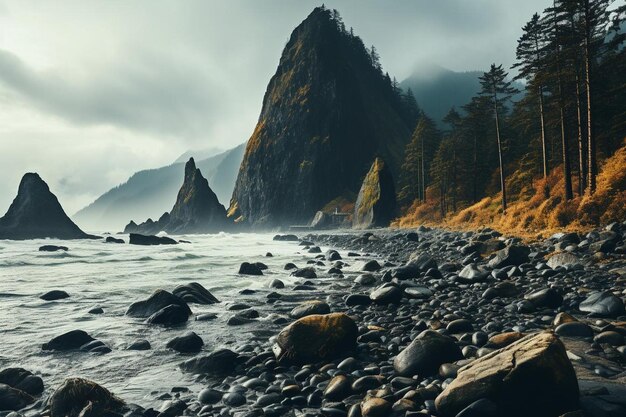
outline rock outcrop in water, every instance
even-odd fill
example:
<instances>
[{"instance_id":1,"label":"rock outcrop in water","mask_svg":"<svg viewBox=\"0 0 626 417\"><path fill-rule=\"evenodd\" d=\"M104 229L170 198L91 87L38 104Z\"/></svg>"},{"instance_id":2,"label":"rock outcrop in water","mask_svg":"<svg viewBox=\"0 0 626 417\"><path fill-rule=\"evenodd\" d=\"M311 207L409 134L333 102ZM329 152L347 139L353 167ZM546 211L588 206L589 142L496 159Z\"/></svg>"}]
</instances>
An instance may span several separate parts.
<instances>
[{"instance_id":1,"label":"rock outcrop in water","mask_svg":"<svg viewBox=\"0 0 626 417\"><path fill-rule=\"evenodd\" d=\"M224 206L220 204L215 194L209 186L208 182L196 166L194 159L190 158L185 167L185 174L183 184L179 191L176 202L170 213L164 213L156 223L150 219L138 225L132 221L127 225L124 231L126 233L155 234L161 231L165 231L172 234L197 233L205 233L221 231L228 227L229 223Z\"/></svg>"},{"instance_id":2,"label":"rock outcrop in water","mask_svg":"<svg viewBox=\"0 0 626 417\"><path fill-rule=\"evenodd\" d=\"M355 210L353 218L353 228L362 229L373 227L387 227L396 214L397 205L395 189L392 175L389 169L385 163L381 158L376 158L364 180L359 193L355 206Z\"/></svg>"},{"instance_id":3,"label":"rock outcrop in water","mask_svg":"<svg viewBox=\"0 0 626 417\"><path fill-rule=\"evenodd\" d=\"M17 196L13 201L4 217L0 218L0 239L21 240L43 238L75 239L98 238L82 231L67 215L60 204L57 198L37 173L26 173L20 183Z\"/></svg>"},{"instance_id":4,"label":"rock outcrop in water","mask_svg":"<svg viewBox=\"0 0 626 417\"><path fill-rule=\"evenodd\" d=\"M230 213L253 226L262 227L290 224L308 224L316 212L339 197L356 194L375 156L379 155L388 162L392 171L398 169L409 134L409 127L401 115L402 110L396 99L390 81L382 74L359 38L346 31L329 10L317 7L293 32L284 50L277 70L268 85L258 123L248 143L235 187Z\"/></svg>"}]
</instances>

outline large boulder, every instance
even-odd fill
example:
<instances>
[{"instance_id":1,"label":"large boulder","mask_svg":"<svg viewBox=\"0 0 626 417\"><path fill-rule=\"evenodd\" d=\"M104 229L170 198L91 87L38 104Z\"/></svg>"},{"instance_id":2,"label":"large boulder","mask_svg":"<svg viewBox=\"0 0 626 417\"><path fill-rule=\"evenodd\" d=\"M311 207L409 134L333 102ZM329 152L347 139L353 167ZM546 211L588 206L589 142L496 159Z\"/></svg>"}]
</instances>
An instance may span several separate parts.
<instances>
[{"instance_id":1,"label":"large boulder","mask_svg":"<svg viewBox=\"0 0 626 417\"><path fill-rule=\"evenodd\" d=\"M34 375L29 371L22 368L6 368L0 372L0 384L4 384L16 389L23 391L31 395L38 395L42 393L44 388L43 381L39 376Z\"/></svg>"},{"instance_id":2,"label":"large boulder","mask_svg":"<svg viewBox=\"0 0 626 417\"><path fill-rule=\"evenodd\" d=\"M44 238L73 239L100 238L84 232L67 216L56 197L50 190L47 184L35 173L27 173L23 177L19 185L17 196L13 201L5 215L0 218L0 240L5 239L18 240Z\"/></svg>"},{"instance_id":3,"label":"large boulder","mask_svg":"<svg viewBox=\"0 0 626 417\"><path fill-rule=\"evenodd\" d=\"M80 378L70 378L65 380L61 386L55 390L48 401L50 417L74 417L115 415L124 409L125 403L105 388L91 381Z\"/></svg>"},{"instance_id":4,"label":"large boulder","mask_svg":"<svg viewBox=\"0 0 626 417\"><path fill-rule=\"evenodd\" d=\"M0 383L0 411L16 411L21 409L33 403L35 400L32 396L25 392L21 390L15 388L3 383Z\"/></svg>"},{"instance_id":5,"label":"large boulder","mask_svg":"<svg viewBox=\"0 0 626 417\"><path fill-rule=\"evenodd\" d=\"M569 265L572 265L580 263L580 258L572 253L566 252L560 252L562 253L557 253L552 256L548 259L547 264L550 268L554 269L560 266L565 267Z\"/></svg>"},{"instance_id":6,"label":"large boulder","mask_svg":"<svg viewBox=\"0 0 626 417\"><path fill-rule=\"evenodd\" d=\"M317 300L312 300L303 303L295 307L289 314L291 318L298 319L308 316L312 315L321 314L326 314L330 313L330 308L328 304L324 302Z\"/></svg>"},{"instance_id":7,"label":"large boulder","mask_svg":"<svg viewBox=\"0 0 626 417\"><path fill-rule=\"evenodd\" d=\"M179 243L175 240L166 236L146 235L135 233L130 233L129 238L129 244L138 245L150 246L157 245L166 245L177 244Z\"/></svg>"},{"instance_id":8,"label":"large boulder","mask_svg":"<svg viewBox=\"0 0 626 417\"><path fill-rule=\"evenodd\" d=\"M78 350L95 353L107 353L112 350L102 342L92 337L86 332L82 330L72 330L56 337L55 337L48 342L42 345L42 350L51 351L65 351Z\"/></svg>"},{"instance_id":9,"label":"large boulder","mask_svg":"<svg viewBox=\"0 0 626 417\"><path fill-rule=\"evenodd\" d=\"M578 409L579 390L574 368L569 360L563 343L552 333L546 332L527 336L518 341L478 359L460 369L457 376L436 399L437 412L444 417L454 417L462 410L479 399L488 399L497 405L499 415L515 417L527 416L554 417Z\"/></svg>"},{"instance_id":10,"label":"large boulder","mask_svg":"<svg viewBox=\"0 0 626 417\"><path fill-rule=\"evenodd\" d=\"M190 282L192 283L177 286L171 293L176 296L188 303L203 304L212 304L219 303L219 301L216 297L200 284L196 282Z\"/></svg>"},{"instance_id":11,"label":"large boulder","mask_svg":"<svg viewBox=\"0 0 626 417\"><path fill-rule=\"evenodd\" d=\"M330 314L306 316L294 322L282 330L276 338L276 342L272 348L276 357L279 362L299 364L315 362L338 357L353 351L355 347L358 334L358 329L354 320L344 313L334 313Z\"/></svg>"},{"instance_id":12,"label":"large boulder","mask_svg":"<svg viewBox=\"0 0 626 417\"><path fill-rule=\"evenodd\" d=\"M143 318L147 318L166 307L170 305L177 305L187 312L189 317L192 313L187 304L183 299L162 289L157 289L148 299L132 303L125 314L132 317Z\"/></svg>"},{"instance_id":13,"label":"large boulder","mask_svg":"<svg viewBox=\"0 0 626 417\"><path fill-rule=\"evenodd\" d=\"M452 338L442 335L434 330L426 330L421 333L403 350L395 357L393 364L395 370L399 375L404 376L411 377L415 375L428 376L436 373L442 364L456 361L463 358L462 352Z\"/></svg>"},{"instance_id":14,"label":"large boulder","mask_svg":"<svg viewBox=\"0 0 626 417\"><path fill-rule=\"evenodd\" d=\"M353 228L360 229L365 229L373 227L387 227L396 214L397 204L394 183L391 172L384 162L381 158L376 158L365 178L363 182L356 201L353 219Z\"/></svg>"},{"instance_id":15,"label":"large boulder","mask_svg":"<svg viewBox=\"0 0 626 417\"><path fill-rule=\"evenodd\" d=\"M624 314L625 308L623 300L609 292L605 291L606 292L596 292L589 295L584 301L580 303L579 308L580 312L589 313L597 316L608 317L615 317Z\"/></svg>"},{"instance_id":16,"label":"large boulder","mask_svg":"<svg viewBox=\"0 0 626 417\"><path fill-rule=\"evenodd\" d=\"M192 358L184 362L179 365L183 371L195 374L223 375L231 373L237 367L239 355L227 349L221 349L212 352L209 354Z\"/></svg>"},{"instance_id":17,"label":"large boulder","mask_svg":"<svg viewBox=\"0 0 626 417\"><path fill-rule=\"evenodd\" d=\"M530 248L526 246L516 245L512 245L496 252L494 257L489 261L488 265L492 268L503 268L509 266L518 266L529 261Z\"/></svg>"}]
</instances>

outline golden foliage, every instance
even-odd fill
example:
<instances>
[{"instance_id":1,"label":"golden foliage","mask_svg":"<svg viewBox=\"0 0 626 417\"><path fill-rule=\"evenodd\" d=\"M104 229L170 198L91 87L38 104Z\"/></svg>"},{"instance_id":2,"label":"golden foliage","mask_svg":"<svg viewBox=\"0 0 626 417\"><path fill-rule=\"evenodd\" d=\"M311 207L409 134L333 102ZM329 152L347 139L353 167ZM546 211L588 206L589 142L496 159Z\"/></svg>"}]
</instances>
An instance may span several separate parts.
<instances>
[{"instance_id":1,"label":"golden foliage","mask_svg":"<svg viewBox=\"0 0 626 417\"><path fill-rule=\"evenodd\" d=\"M414 227L422 224L449 227L457 229L473 229L485 227L491 227L500 231L526 237L544 236L558 230L581 230L615 221L623 221L626 217L626 144L605 161L597 178L597 190L592 196L588 192L569 201L564 200L564 183L561 167L555 167L547 178L535 180L528 186L522 184L529 183L528 175L516 171L506 180L517 184L517 194L512 197L506 213L502 215L500 194L484 198L480 201L442 219L438 201L429 197L425 203L414 202L405 215L394 222L395 227Z\"/></svg>"}]
</instances>

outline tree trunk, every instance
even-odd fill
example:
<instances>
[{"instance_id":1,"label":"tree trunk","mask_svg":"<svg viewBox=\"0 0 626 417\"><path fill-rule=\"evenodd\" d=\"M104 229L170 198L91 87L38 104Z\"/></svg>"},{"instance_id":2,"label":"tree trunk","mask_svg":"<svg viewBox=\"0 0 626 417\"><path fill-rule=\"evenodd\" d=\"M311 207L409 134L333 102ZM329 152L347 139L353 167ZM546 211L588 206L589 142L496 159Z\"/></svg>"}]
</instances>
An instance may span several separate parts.
<instances>
[{"instance_id":1,"label":"tree trunk","mask_svg":"<svg viewBox=\"0 0 626 417\"><path fill-rule=\"evenodd\" d=\"M506 213L507 207L507 200L505 184L505 178L503 162L502 150L499 121L498 106L497 95L495 92L495 85L494 88L494 107L496 130L498 152L500 171L500 178L502 197L502 202L503 214Z\"/></svg>"},{"instance_id":2,"label":"tree trunk","mask_svg":"<svg viewBox=\"0 0 626 417\"><path fill-rule=\"evenodd\" d=\"M591 63L590 50L591 34L590 9L589 0L584 0L584 27L585 31L584 48L585 81L586 95L587 129L588 163L588 169L587 176L589 193L592 194L596 191L596 176L597 172L596 149L596 144L595 137L592 133L592 115L591 92L590 84L591 76Z\"/></svg>"},{"instance_id":3,"label":"tree trunk","mask_svg":"<svg viewBox=\"0 0 626 417\"><path fill-rule=\"evenodd\" d=\"M426 200L425 195L425 170L424 143L424 139L422 136L421 143L421 184L422 192L421 199L423 202Z\"/></svg>"},{"instance_id":4,"label":"tree trunk","mask_svg":"<svg viewBox=\"0 0 626 417\"><path fill-rule=\"evenodd\" d=\"M541 134L543 166L543 177L547 178L548 173L547 154L547 149L545 129L544 108L543 87L539 85L539 106L540 116Z\"/></svg>"},{"instance_id":5,"label":"tree trunk","mask_svg":"<svg viewBox=\"0 0 626 417\"><path fill-rule=\"evenodd\" d=\"M559 39L557 21L555 18L555 28L554 26L556 45L556 65L559 109L560 115L561 142L562 146L563 171L565 187L565 201L573 199L573 194L571 180L571 171L569 155L568 138L565 129L565 113L563 95L562 77L560 63L560 47L558 43Z\"/></svg>"},{"instance_id":6,"label":"tree trunk","mask_svg":"<svg viewBox=\"0 0 626 417\"><path fill-rule=\"evenodd\" d=\"M477 203L477 147L477 136L475 132L474 131L473 138L473 178L472 182L473 186L473 194L472 199L473 197L473 203Z\"/></svg>"},{"instance_id":7,"label":"tree trunk","mask_svg":"<svg viewBox=\"0 0 626 417\"><path fill-rule=\"evenodd\" d=\"M580 99L580 78L578 73L578 69L576 69L576 74L575 78L576 86L576 102L577 117L578 151L578 166L579 194L581 197L584 193L586 186L586 171L585 162L584 145L582 129L582 117Z\"/></svg>"}]
</instances>

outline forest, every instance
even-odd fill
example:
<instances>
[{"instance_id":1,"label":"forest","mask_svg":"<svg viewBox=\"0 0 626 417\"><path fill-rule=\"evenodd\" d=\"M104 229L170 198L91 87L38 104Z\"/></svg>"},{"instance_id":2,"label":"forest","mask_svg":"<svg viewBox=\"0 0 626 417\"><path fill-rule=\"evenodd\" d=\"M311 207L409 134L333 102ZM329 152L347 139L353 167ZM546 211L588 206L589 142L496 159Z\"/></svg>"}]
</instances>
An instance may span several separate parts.
<instances>
[{"instance_id":1,"label":"forest","mask_svg":"<svg viewBox=\"0 0 626 417\"><path fill-rule=\"evenodd\" d=\"M398 193L403 215L396 224L403 226L430 223L469 226L492 224L500 228L518 232L590 225L624 218L626 202L626 154L624 150L626 134L626 100L625 5L616 6L611 0L555 0L551 7L530 17L516 46L517 61L510 69L494 62L480 78L482 91L461 108L451 108L441 127L419 108L408 92L399 91L394 80L389 82L410 113L417 114L414 131L406 148Z\"/></svg>"}]
</instances>

